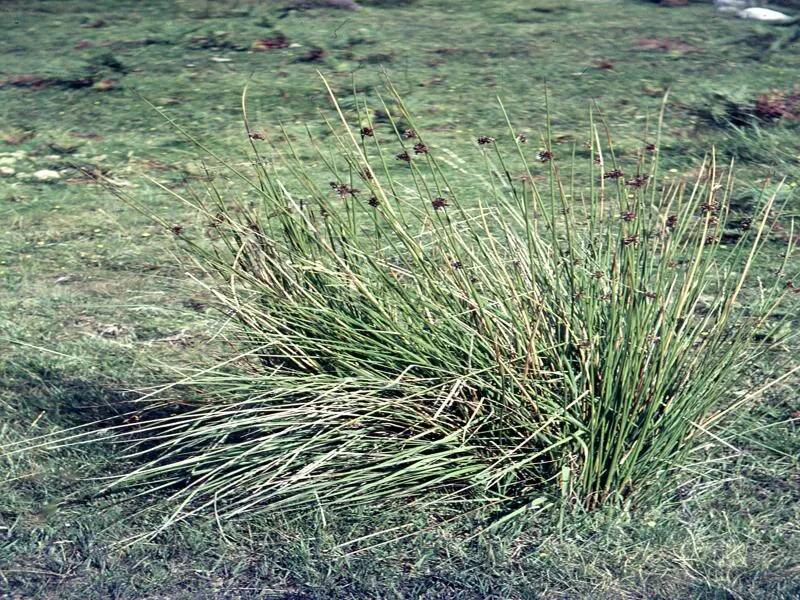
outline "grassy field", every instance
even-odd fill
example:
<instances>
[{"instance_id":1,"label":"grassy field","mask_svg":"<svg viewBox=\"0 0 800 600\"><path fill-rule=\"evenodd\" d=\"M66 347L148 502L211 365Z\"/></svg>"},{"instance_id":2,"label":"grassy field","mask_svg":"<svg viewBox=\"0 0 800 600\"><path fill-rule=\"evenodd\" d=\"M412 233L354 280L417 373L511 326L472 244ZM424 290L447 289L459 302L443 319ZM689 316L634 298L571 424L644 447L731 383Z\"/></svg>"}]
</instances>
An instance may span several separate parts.
<instances>
[{"instance_id":1,"label":"grassy field","mask_svg":"<svg viewBox=\"0 0 800 600\"><path fill-rule=\"evenodd\" d=\"M383 68L428 129L468 157L472 138L494 134L504 126L497 95L536 145L545 119L544 89L549 88L556 151L567 156L583 137L590 105L595 100L612 127L619 156L630 160L645 142L666 90L670 90L662 149L667 168L687 173L710 148L738 163L737 203L744 210L759 188L786 177L787 214L800 215L800 199L793 192L800 181L800 102L790 103L800 66L796 29L760 25L717 13L709 2L669 8L632 0L364 2L360 11L329 8L285 10L279 1L8 1L0 3L3 25L0 53L0 445L109 416L137 390L207 362L218 344L213 337L220 319L174 257L171 236L96 185L88 173L104 173L144 205L190 231L204 228L196 217L148 181L146 175L179 189L188 189L205 176L199 155L142 100L146 98L218 152L245 162L246 139L240 117L240 91L249 85L250 120L265 131L280 123L320 131L327 101L318 71L345 97L354 86L368 98L377 98ZM775 386L751 411L737 416L721 461L702 483L646 511L575 516L559 528L546 516L516 525L517 530L471 538L471 523L450 524L397 507L379 515L362 510L303 518L258 517L219 528L212 522L194 522L173 528L152 542L123 549L114 543L147 530L155 516L139 512L154 499L90 495L94 482L126 466L111 445L98 443L42 453L3 457L0 469L0 598L793 598L800 594L800 491L797 379ZM410 520L424 532L356 552L341 542ZM779 103L784 115L764 114L766 102ZM775 366L765 363L752 368L769 376Z\"/></svg>"}]
</instances>

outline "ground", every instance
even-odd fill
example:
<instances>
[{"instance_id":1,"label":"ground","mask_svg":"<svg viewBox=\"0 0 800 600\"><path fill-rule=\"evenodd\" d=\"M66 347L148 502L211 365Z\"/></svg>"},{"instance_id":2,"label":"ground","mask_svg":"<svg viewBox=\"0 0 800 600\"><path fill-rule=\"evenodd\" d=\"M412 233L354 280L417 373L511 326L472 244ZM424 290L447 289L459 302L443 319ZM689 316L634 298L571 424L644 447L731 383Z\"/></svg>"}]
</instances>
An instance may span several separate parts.
<instances>
[{"instance_id":1,"label":"ground","mask_svg":"<svg viewBox=\"0 0 800 600\"><path fill-rule=\"evenodd\" d=\"M453 144L502 130L498 96L536 147L544 121L546 88L557 146L564 154L579 146L591 105L606 115L623 158L651 140L653 119L669 90L663 150L668 167L687 172L710 149L737 162L741 203L765 183L786 177L787 213L798 215L800 201L789 193L800 179L799 106L794 96L800 64L797 29L759 25L716 12L709 2L671 8L637 0L371 1L358 10L301 7L307 3L251 0L151 2L10 0L0 4L4 34L0 42L0 370L0 445L93 421L143 387L206 360L217 317L174 257L171 235L93 183L90 173L105 173L137 200L183 228L201 227L194 216L147 180L147 176L184 189L204 176L199 156L144 100L156 105L219 153L244 162L246 142L240 115L241 90L249 85L250 118L257 130L306 124L316 131L327 103L319 72L346 98L353 86L375 100L385 71L426 126ZM677 598L787 598L800 596L800 481L797 384L787 380L737 420L728 440L737 450L703 483L648 510L577 516L558 528L549 518L535 519L502 536L470 538L469 524L452 525L410 516L425 532L355 553L341 542L409 518L405 511L256 519L225 527L203 521L177 527L150 543L127 547L118 542L146 530L152 515L137 513L153 499L86 496L86 483L118 469L123 460L103 442L40 453L4 456L0 470L0 597L15 598Z\"/></svg>"}]
</instances>

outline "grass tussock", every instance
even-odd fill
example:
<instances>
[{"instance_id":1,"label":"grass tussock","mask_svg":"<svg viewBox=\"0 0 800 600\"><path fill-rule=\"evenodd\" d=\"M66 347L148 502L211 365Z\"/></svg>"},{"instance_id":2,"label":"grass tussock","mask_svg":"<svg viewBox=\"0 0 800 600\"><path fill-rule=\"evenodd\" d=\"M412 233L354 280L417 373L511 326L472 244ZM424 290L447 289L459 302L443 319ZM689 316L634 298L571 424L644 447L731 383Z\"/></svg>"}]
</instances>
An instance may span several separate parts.
<instances>
[{"instance_id":1,"label":"grass tussock","mask_svg":"<svg viewBox=\"0 0 800 600\"><path fill-rule=\"evenodd\" d=\"M700 473L698 448L715 438L713 430L731 411L744 410L761 389L742 373L782 339L781 301L795 290L784 272L793 248L790 241L773 274L751 282L752 267L767 246L779 214L774 195L764 195L748 219L728 220L733 175L710 155L690 181L665 178L659 171L658 141L643 148L632 164L620 164L602 123L591 122L583 160L554 156L548 124L539 149L508 121L508 132L475 140L486 170L478 172L427 137L391 86L391 97L380 106L383 124L359 101L349 117L337 105L327 140L313 140L316 156L299 156L292 135L283 129L275 139L247 127L253 154L252 173L220 160L247 189L232 195L211 181L206 198L182 197L207 221L209 242L172 227L208 276L205 283L229 318L235 356L179 384L193 389L183 410L144 417L136 426L113 429L141 465L115 482L167 489L175 508L163 526L201 512L228 518L255 510L299 510L401 501L456 507L459 512L497 508L500 522L530 509L573 504L585 509L645 499Z\"/></svg>"}]
</instances>

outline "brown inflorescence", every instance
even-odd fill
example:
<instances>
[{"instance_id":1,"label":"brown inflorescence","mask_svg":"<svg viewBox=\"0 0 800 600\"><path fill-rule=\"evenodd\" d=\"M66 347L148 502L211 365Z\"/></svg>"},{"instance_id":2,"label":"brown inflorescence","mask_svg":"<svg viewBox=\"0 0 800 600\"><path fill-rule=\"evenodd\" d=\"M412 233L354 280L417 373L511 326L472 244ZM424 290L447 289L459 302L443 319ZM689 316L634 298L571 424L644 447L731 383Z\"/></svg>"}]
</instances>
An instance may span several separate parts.
<instances>
[{"instance_id":1,"label":"brown inflorescence","mask_svg":"<svg viewBox=\"0 0 800 600\"><path fill-rule=\"evenodd\" d=\"M626 181L626 185L636 188L642 187L647 183L649 179L649 175L645 174L641 174L631 179Z\"/></svg>"},{"instance_id":2,"label":"brown inflorescence","mask_svg":"<svg viewBox=\"0 0 800 600\"><path fill-rule=\"evenodd\" d=\"M640 239L638 234L634 234L626 237L622 240L623 245L626 246L636 245L639 243L639 239Z\"/></svg>"},{"instance_id":3,"label":"brown inflorescence","mask_svg":"<svg viewBox=\"0 0 800 600\"><path fill-rule=\"evenodd\" d=\"M446 199L442 197L435 197L431 203L432 207L436 210L438 210L444 208L448 205Z\"/></svg>"},{"instance_id":4,"label":"brown inflorescence","mask_svg":"<svg viewBox=\"0 0 800 600\"><path fill-rule=\"evenodd\" d=\"M361 191L346 184L333 181L328 184L339 196L343 197L348 195L353 196L359 193Z\"/></svg>"}]
</instances>

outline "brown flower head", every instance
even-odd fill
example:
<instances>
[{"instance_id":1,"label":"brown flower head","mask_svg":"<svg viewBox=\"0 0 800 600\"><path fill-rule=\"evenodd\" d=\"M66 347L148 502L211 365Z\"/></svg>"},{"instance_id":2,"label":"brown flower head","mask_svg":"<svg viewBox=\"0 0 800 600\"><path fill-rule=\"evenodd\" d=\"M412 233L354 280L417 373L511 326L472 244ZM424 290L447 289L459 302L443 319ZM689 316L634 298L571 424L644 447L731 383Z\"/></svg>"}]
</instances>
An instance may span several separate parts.
<instances>
[{"instance_id":1,"label":"brown flower head","mask_svg":"<svg viewBox=\"0 0 800 600\"><path fill-rule=\"evenodd\" d=\"M411 157L408 153L407 151L403 151L395 155L395 159L400 160L409 163L411 162Z\"/></svg>"},{"instance_id":2,"label":"brown flower head","mask_svg":"<svg viewBox=\"0 0 800 600\"><path fill-rule=\"evenodd\" d=\"M626 222L630 222L636 219L636 213L632 211L625 211L627 212L623 212L621 216L622 220Z\"/></svg>"},{"instance_id":3,"label":"brown flower head","mask_svg":"<svg viewBox=\"0 0 800 600\"><path fill-rule=\"evenodd\" d=\"M673 214L668 216L666 222L666 227L669 229L674 229L678 221L678 216Z\"/></svg>"},{"instance_id":4,"label":"brown flower head","mask_svg":"<svg viewBox=\"0 0 800 600\"><path fill-rule=\"evenodd\" d=\"M480 145L487 145L492 143L496 140L495 139L494 137L486 136L481 136L477 138L477 143Z\"/></svg>"},{"instance_id":5,"label":"brown flower head","mask_svg":"<svg viewBox=\"0 0 800 600\"><path fill-rule=\"evenodd\" d=\"M360 133L362 137L373 137L374 135L374 128L367 126L361 128Z\"/></svg>"},{"instance_id":6,"label":"brown flower head","mask_svg":"<svg viewBox=\"0 0 800 600\"><path fill-rule=\"evenodd\" d=\"M403 137L406 139L410 139L417 138L417 134L416 133L413 129L409 128L406 128L403 133Z\"/></svg>"},{"instance_id":7,"label":"brown flower head","mask_svg":"<svg viewBox=\"0 0 800 600\"><path fill-rule=\"evenodd\" d=\"M210 221L209 227L213 228L217 227L226 221L226 217L223 213L219 212L214 215L211 222Z\"/></svg>"},{"instance_id":8,"label":"brown flower head","mask_svg":"<svg viewBox=\"0 0 800 600\"><path fill-rule=\"evenodd\" d=\"M537 157L540 162L547 162L553 159L553 154L551 151L547 150L543 150L538 152Z\"/></svg>"},{"instance_id":9,"label":"brown flower head","mask_svg":"<svg viewBox=\"0 0 800 600\"><path fill-rule=\"evenodd\" d=\"M614 169L609 171L608 171L603 174L603 179L616 179L620 178L624 176L623 172L619 169Z\"/></svg>"},{"instance_id":10,"label":"brown flower head","mask_svg":"<svg viewBox=\"0 0 800 600\"><path fill-rule=\"evenodd\" d=\"M330 186L339 196L344 197L349 195L353 196L359 193L360 190L353 188L348 185L344 183L340 183L333 181L329 183Z\"/></svg>"},{"instance_id":11,"label":"brown flower head","mask_svg":"<svg viewBox=\"0 0 800 600\"><path fill-rule=\"evenodd\" d=\"M631 179L626 181L626 185L630 186L634 188L641 188L647 183L649 179L649 175L645 174L641 174Z\"/></svg>"},{"instance_id":12,"label":"brown flower head","mask_svg":"<svg viewBox=\"0 0 800 600\"><path fill-rule=\"evenodd\" d=\"M429 149L428 148L424 143L420 142L416 144L415 144L413 148L415 154L424 154L428 153Z\"/></svg>"},{"instance_id":13,"label":"brown flower head","mask_svg":"<svg viewBox=\"0 0 800 600\"><path fill-rule=\"evenodd\" d=\"M374 207L372 208L378 207L380 203L376 196L371 196L368 201L369 206Z\"/></svg>"},{"instance_id":14,"label":"brown flower head","mask_svg":"<svg viewBox=\"0 0 800 600\"><path fill-rule=\"evenodd\" d=\"M446 199L442 197L435 197L431 203L432 207L436 210L438 210L444 208L448 205Z\"/></svg>"},{"instance_id":15,"label":"brown flower head","mask_svg":"<svg viewBox=\"0 0 800 600\"><path fill-rule=\"evenodd\" d=\"M624 246L638 245L640 239L638 234L635 234L628 236L623 239L622 242Z\"/></svg>"}]
</instances>

